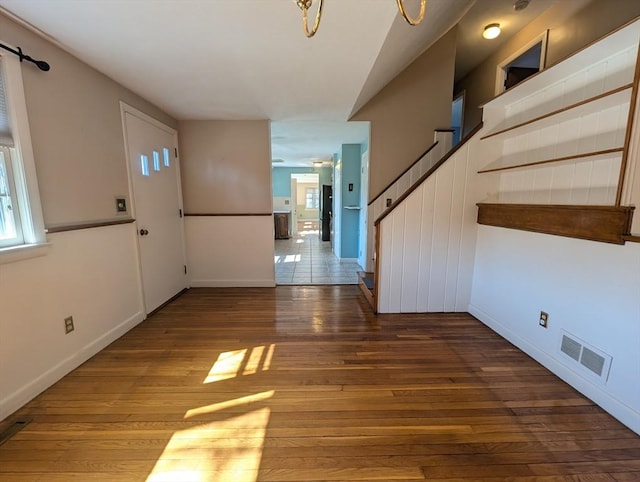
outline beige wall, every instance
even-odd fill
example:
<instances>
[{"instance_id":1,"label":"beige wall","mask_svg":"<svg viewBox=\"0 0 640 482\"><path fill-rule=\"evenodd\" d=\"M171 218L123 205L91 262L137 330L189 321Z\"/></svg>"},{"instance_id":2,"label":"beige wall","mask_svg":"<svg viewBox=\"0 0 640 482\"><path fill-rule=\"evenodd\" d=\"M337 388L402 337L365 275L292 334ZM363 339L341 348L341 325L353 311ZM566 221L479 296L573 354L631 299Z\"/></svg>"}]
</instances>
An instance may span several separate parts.
<instances>
[{"instance_id":1,"label":"beige wall","mask_svg":"<svg viewBox=\"0 0 640 482\"><path fill-rule=\"evenodd\" d=\"M452 94L454 74L456 31L452 29L394 79L355 114L350 120L371 121L369 201L381 192L431 145L435 128L450 128Z\"/></svg>"},{"instance_id":2,"label":"beige wall","mask_svg":"<svg viewBox=\"0 0 640 482\"><path fill-rule=\"evenodd\" d=\"M640 1L633 0L593 0L578 11L575 6L584 3L576 0L569 1L565 0L557 3L523 29L496 52L456 84L456 94L466 90L464 121L464 132L467 133L481 121L482 115L481 105L495 97L495 87L496 69L499 64L548 29L549 33L546 65L550 66L637 16L640 15Z\"/></svg>"},{"instance_id":3,"label":"beige wall","mask_svg":"<svg viewBox=\"0 0 640 482\"><path fill-rule=\"evenodd\" d=\"M195 214L253 214L270 213L272 209L271 180L270 128L268 120L258 121L179 121L179 136L183 193L185 212Z\"/></svg>"},{"instance_id":4,"label":"beige wall","mask_svg":"<svg viewBox=\"0 0 640 482\"><path fill-rule=\"evenodd\" d=\"M115 217L115 196L128 195L128 180L119 101L124 101L173 127L177 124L174 119L81 61L0 14L0 41L21 47L28 55L49 62L52 70L44 73L25 61L22 69L25 92L45 226L109 219Z\"/></svg>"}]
</instances>

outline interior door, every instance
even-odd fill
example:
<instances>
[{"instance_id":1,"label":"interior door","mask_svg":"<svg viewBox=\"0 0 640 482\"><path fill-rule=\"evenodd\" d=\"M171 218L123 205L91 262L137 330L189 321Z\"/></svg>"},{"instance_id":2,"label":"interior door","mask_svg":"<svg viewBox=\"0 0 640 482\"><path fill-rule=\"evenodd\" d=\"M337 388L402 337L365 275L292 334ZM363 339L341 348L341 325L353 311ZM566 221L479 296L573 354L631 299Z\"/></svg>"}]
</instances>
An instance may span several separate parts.
<instances>
[{"instance_id":1,"label":"interior door","mask_svg":"<svg viewBox=\"0 0 640 482\"><path fill-rule=\"evenodd\" d=\"M142 286L146 313L150 313L182 290L187 287L180 181L176 152L177 134L172 129L144 116L125 111L123 112L132 189L134 215L136 220L142 279Z\"/></svg>"}]
</instances>

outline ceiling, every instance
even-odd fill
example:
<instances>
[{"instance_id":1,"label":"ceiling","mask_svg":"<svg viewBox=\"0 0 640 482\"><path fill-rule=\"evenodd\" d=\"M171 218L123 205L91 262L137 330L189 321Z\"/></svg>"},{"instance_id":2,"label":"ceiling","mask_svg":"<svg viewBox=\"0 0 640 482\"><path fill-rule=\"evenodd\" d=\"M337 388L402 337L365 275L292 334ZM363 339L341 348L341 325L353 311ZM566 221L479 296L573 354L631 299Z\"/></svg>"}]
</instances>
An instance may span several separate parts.
<instances>
[{"instance_id":1,"label":"ceiling","mask_svg":"<svg viewBox=\"0 0 640 482\"><path fill-rule=\"evenodd\" d=\"M399 15L394 0L326 0L319 32L310 40L302 33L301 12L291 0L0 0L2 9L39 30L66 50L179 119L271 119L272 123L272 157L285 160L280 165L309 165L313 160L330 158L342 143L362 142L368 139L368 123L345 123L347 119L419 55L454 25L460 21L458 73L467 72L507 38L557 0L533 0L526 10L513 14L512 0L428 0L425 20L418 27L410 27ZM480 39L483 24L496 21L505 24L504 35L491 43ZM405 0L408 11L417 11L418 0Z\"/></svg>"}]
</instances>

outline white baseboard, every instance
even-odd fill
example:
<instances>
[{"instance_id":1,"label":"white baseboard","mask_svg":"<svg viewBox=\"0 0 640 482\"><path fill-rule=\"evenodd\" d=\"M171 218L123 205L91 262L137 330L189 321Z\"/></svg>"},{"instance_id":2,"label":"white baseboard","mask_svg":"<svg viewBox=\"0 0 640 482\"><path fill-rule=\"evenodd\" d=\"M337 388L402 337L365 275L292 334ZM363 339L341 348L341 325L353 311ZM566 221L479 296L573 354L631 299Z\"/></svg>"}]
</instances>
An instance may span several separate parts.
<instances>
[{"instance_id":1,"label":"white baseboard","mask_svg":"<svg viewBox=\"0 0 640 482\"><path fill-rule=\"evenodd\" d=\"M501 336L530 356L565 382L593 401L602 408L636 433L640 434L640 413L613 397L599 386L584 378L579 374L573 371L553 357L521 337L480 309L471 304L468 308L468 312Z\"/></svg>"},{"instance_id":2,"label":"white baseboard","mask_svg":"<svg viewBox=\"0 0 640 482\"><path fill-rule=\"evenodd\" d=\"M248 287L276 287L275 279L249 280L195 280L191 280L191 287L195 288L202 287Z\"/></svg>"},{"instance_id":3,"label":"white baseboard","mask_svg":"<svg viewBox=\"0 0 640 482\"><path fill-rule=\"evenodd\" d=\"M144 312L138 312L133 315L115 327L87 345L80 350L51 368L40 376L21 388L16 392L0 400L0 420L5 418L23 406L52 385L114 341L122 336L145 319Z\"/></svg>"}]
</instances>

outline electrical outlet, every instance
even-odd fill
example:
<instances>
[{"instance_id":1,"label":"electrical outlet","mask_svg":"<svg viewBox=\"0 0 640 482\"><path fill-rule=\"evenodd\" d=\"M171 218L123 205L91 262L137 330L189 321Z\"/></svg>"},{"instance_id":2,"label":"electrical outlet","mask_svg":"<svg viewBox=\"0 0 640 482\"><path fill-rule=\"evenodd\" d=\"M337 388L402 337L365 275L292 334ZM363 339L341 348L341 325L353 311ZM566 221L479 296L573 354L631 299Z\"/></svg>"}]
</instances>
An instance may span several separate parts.
<instances>
[{"instance_id":1,"label":"electrical outlet","mask_svg":"<svg viewBox=\"0 0 640 482\"><path fill-rule=\"evenodd\" d=\"M541 311L540 313L539 322L539 326L546 328L547 328L548 324L548 320L549 316L547 312Z\"/></svg>"},{"instance_id":2,"label":"electrical outlet","mask_svg":"<svg viewBox=\"0 0 640 482\"><path fill-rule=\"evenodd\" d=\"M73 317L69 316L64 319L65 329L65 334L68 334L75 330L74 325Z\"/></svg>"}]
</instances>

